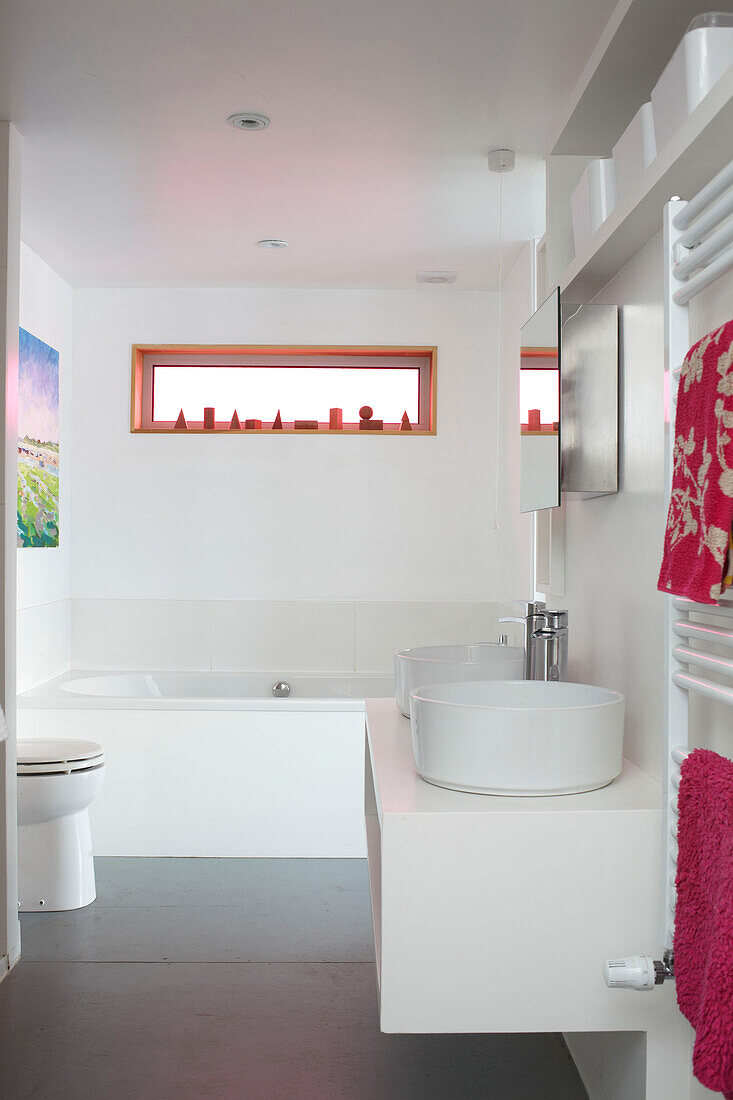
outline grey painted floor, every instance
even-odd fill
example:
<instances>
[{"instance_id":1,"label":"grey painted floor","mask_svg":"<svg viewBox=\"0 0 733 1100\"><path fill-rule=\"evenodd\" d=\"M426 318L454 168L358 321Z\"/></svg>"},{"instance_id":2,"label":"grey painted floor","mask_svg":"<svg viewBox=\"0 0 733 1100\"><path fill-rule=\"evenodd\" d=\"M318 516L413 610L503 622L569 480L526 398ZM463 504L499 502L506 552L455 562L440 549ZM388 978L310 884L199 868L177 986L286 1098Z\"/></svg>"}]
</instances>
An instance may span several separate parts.
<instances>
[{"instance_id":1,"label":"grey painted floor","mask_svg":"<svg viewBox=\"0 0 733 1100\"><path fill-rule=\"evenodd\" d=\"M0 987L0 1095L6 1100L57 1100L137 1098L144 1100L333 1100L584 1100L586 1094L559 1036L386 1036L379 1033L366 864L352 860L282 860L138 859L97 859L98 900L89 908L69 914L27 914L22 917L23 959Z\"/></svg>"}]
</instances>

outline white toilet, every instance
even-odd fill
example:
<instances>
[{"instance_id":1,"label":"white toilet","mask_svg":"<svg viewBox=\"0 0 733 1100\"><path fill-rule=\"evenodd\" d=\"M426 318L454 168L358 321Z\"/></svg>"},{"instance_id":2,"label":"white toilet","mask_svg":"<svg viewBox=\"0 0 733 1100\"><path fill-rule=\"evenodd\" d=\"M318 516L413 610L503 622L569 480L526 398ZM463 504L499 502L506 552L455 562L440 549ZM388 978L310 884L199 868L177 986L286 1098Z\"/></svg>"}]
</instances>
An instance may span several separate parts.
<instances>
[{"instance_id":1,"label":"white toilet","mask_svg":"<svg viewBox=\"0 0 733 1100\"><path fill-rule=\"evenodd\" d=\"M19 741L17 746L19 879L19 908L21 912L48 910L59 911L81 908L91 903L96 896L92 843L88 807L102 786L105 769L103 748L95 742L63 739L31 739Z\"/></svg>"}]
</instances>

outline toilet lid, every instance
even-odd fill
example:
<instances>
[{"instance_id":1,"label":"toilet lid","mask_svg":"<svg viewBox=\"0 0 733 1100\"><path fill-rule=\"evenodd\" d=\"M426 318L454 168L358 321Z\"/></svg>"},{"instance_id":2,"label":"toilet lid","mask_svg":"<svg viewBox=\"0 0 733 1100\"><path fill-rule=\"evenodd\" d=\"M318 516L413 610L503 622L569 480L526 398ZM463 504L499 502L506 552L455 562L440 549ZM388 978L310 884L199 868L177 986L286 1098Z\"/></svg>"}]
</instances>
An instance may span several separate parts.
<instances>
[{"instance_id":1,"label":"toilet lid","mask_svg":"<svg viewBox=\"0 0 733 1100\"><path fill-rule=\"evenodd\" d=\"M32 772L75 771L98 766L104 762L103 747L96 742L66 739L27 739L18 741L17 749L18 771L21 775Z\"/></svg>"}]
</instances>

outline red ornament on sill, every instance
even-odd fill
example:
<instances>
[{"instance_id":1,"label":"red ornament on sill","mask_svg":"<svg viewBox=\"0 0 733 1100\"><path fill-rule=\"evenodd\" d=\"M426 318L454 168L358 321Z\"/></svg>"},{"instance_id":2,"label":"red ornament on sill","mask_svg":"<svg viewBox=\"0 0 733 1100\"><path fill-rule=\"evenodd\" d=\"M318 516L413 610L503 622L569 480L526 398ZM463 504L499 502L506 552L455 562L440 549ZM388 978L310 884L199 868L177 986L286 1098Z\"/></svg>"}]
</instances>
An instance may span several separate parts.
<instances>
[{"instance_id":1,"label":"red ornament on sill","mask_svg":"<svg viewBox=\"0 0 733 1100\"><path fill-rule=\"evenodd\" d=\"M372 407L365 405L360 408L359 413L360 417L359 430L383 430L383 420L374 420Z\"/></svg>"},{"instance_id":2,"label":"red ornament on sill","mask_svg":"<svg viewBox=\"0 0 733 1100\"><path fill-rule=\"evenodd\" d=\"M187 424L182 408L175 423L175 429L180 430L187 430Z\"/></svg>"},{"instance_id":3,"label":"red ornament on sill","mask_svg":"<svg viewBox=\"0 0 733 1100\"><path fill-rule=\"evenodd\" d=\"M405 411L402 418L401 422L400 431L405 431L405 432L413 430L407 412Z\"/></svg>"},{"instance_id":4,"label":"red ornament on sill","mask_svg":"<svg viewBox=\"0 0 733 1100\"><path fill-rule=\"evenodd\" d=\"M235 409L229 426L230 430L237 430L241 429L241 424L236 409Z\"/></svg>"},{"instance_id":5,"label":"red ornament on sill","mask_svg":"<svg viewBox=\"0 0 733 1100\"><path fill-rule=\"evenodd\" d=\"M294 420L294 430L318 430L319 424L317 420Z\"/></svg>"},{"instance_id":6,"label":"red ornament on sill","mask_svg":"<svg viewBox=\"0 0 733 1100\"><path fill-rule=\"evenodd\" d=\"M245 419L245 429L249 430L262 429L262 421L258 419Z\"/></svg>"},{"instance_id":7,"label":"red ornament on sill","mask_svg":"<svg viewBox=\"0 0 733 1100\"><path fill-rule=\"evenodd\" d=\"M528 412L528 427L529 431L541 431L541 413L539 409L530 409Z\"/></svg>"},{"instance_id":8,"label":"red ornament on sill","mask_svg":"<svg viewBox=\"0 0 733 1100\"><path fill-rule=\"evenodd\" d=\"M332 430L341 430L343 426L343 416L342 409L338 408L330 408L329 423L329 428Z\"/></svg>"},{"instance_id":9,"label":"red ornament on sill","mask_svg":"<svg viewBox=\"0 0 733 1100\"><path fill-rule=\"evenodd\" d=\"M272 426L272 430L282 430L283 427L280 410L278 410L277 414L273 422Z\"/></svg>"},{"instance_id":10,"label":"red ornament on sill","mask_svg":"<svg viewBox=\"0 0 733 1100\"><path fill-rule=\"evenodd\" d=\"M205 430L214 430L215 426L215 411L214 407L204 407L204 416L203 425Z\"/></svg>"}]
</instances>

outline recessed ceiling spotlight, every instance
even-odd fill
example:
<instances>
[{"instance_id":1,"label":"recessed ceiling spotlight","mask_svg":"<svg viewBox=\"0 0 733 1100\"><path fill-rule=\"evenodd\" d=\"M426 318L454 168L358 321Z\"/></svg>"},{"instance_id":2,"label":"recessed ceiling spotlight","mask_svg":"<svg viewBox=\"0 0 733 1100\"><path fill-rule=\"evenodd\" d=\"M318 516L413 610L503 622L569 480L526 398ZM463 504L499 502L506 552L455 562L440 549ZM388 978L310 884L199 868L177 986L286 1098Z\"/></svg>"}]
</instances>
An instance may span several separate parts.
<instances>
[{"instance_id":1,"label":"recessed ceiling spotlight","mask_svg":"<svg viewBox=\"0 0 733 1100\"><path fill-rule=\"evenodd\" d=\"M458 271L434 271L424 270L417 273L417 282L422 283L436 284L455 283Z\"/></svg>"},{"instance_id":2,"label":"recessed ceiling spotlight","mask_svg":"<svg viewBox=\"0 0 733 1100\"><path fill-rule=\"evenodd\" d=\"M270 124L270 119L263 114L247 111L234 113L227 120L230 125L237 129L247 131L256 131L266 129Z\"/></svg>"},{"instance_id":3,"label":"recessed ceiling spotlight","mask_svg":"<svg viewBox=\"0 0 733 1100\"><path fill-rule=\"evenodd\" d=\"M258 245L263 248L270 249L284 249L289 247L289 242L281 239L263 239L258 241Z\"/></svg>"}]
</instances>

